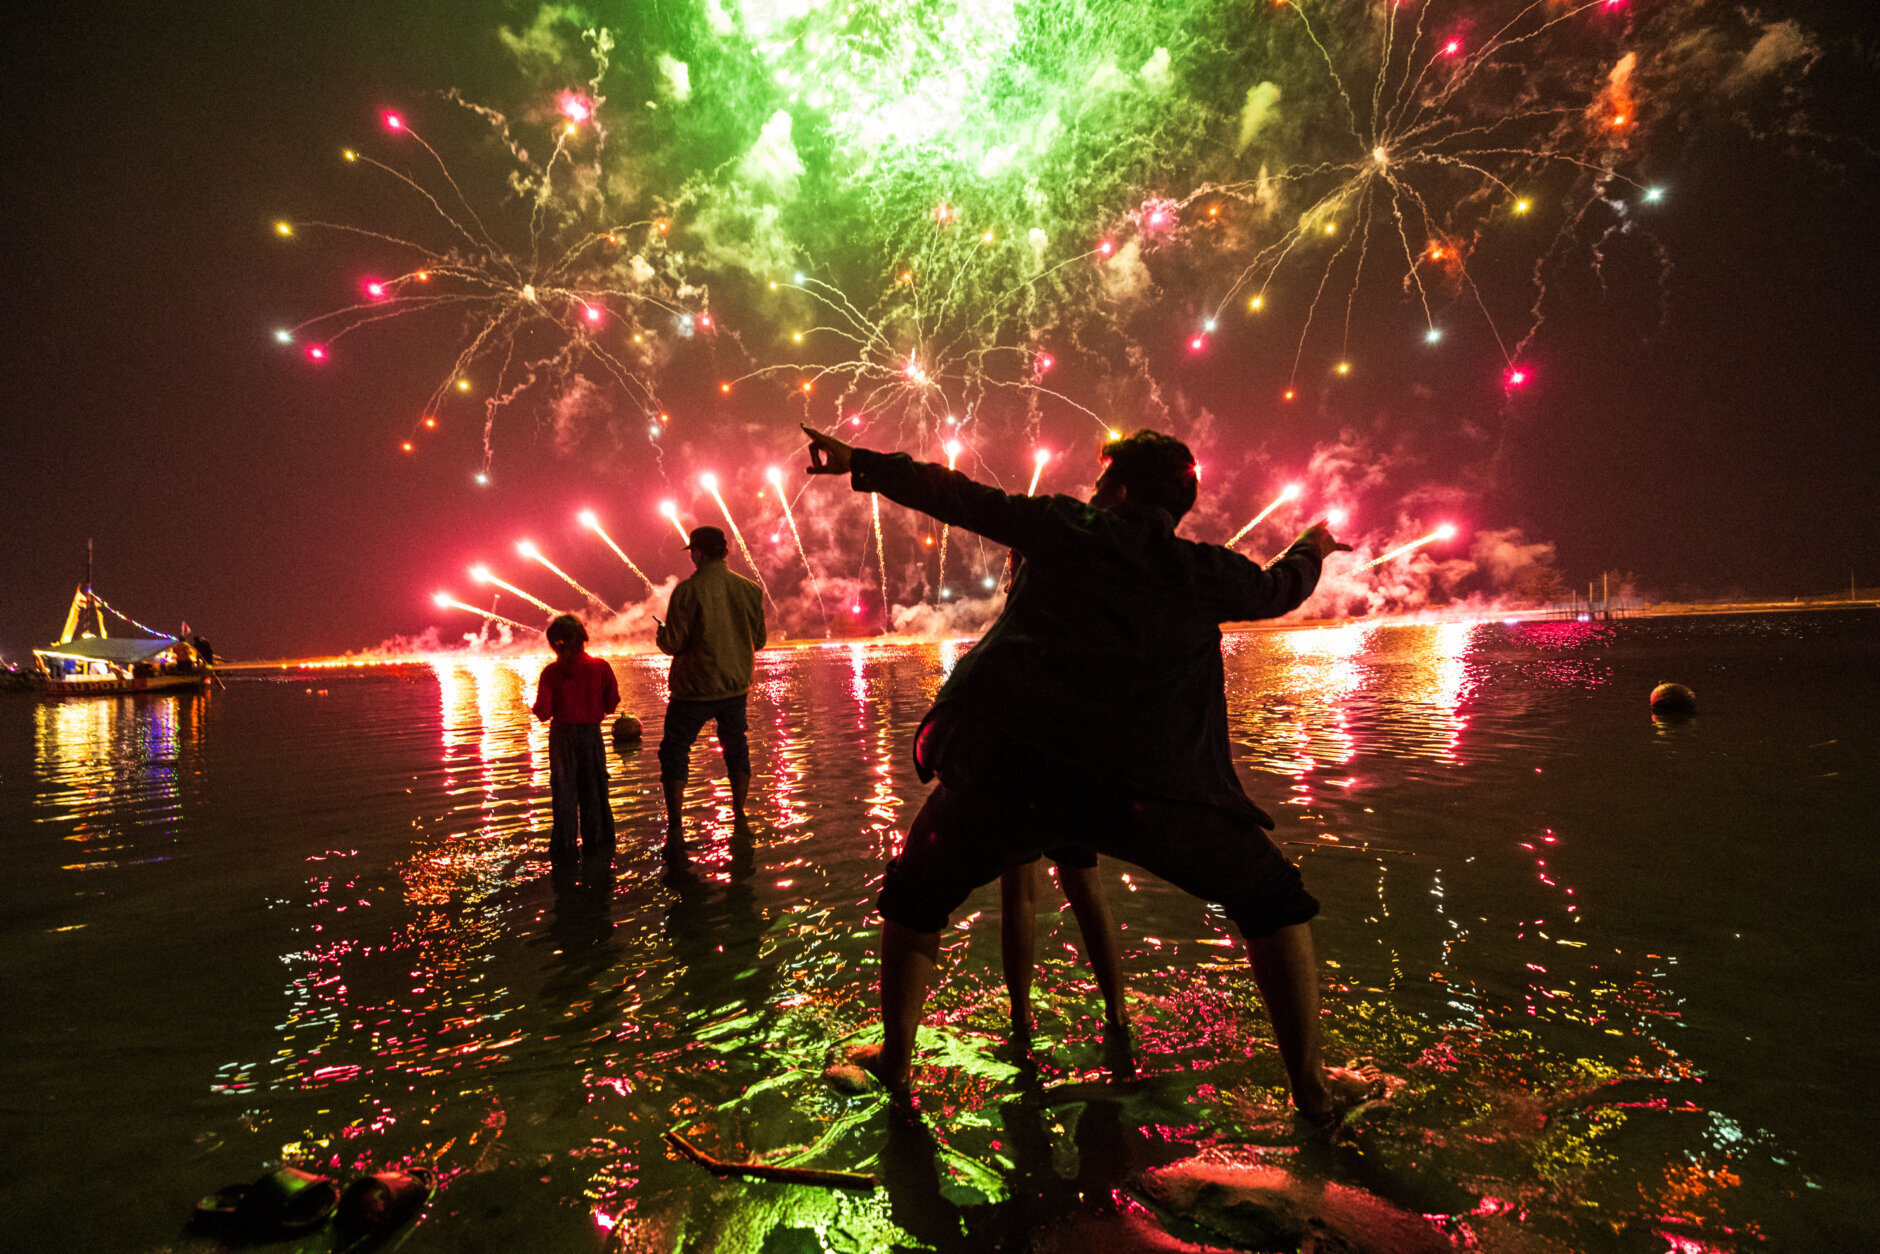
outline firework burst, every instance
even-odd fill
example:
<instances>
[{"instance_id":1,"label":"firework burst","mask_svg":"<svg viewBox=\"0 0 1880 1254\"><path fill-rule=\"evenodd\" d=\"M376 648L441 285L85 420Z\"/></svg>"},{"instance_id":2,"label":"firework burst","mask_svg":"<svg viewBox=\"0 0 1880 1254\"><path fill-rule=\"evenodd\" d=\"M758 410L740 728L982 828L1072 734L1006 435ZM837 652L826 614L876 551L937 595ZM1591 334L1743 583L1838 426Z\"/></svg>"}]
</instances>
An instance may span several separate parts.
<instances>
[{"instance_id":1,"label":"firework burst","mask_svg":"<svg viewBox=\"0 0 1880 1254\"><path fill-rule=\"evenodd\" d=\"M595 193L606 148L597 97L564 92L547 135L552 148L546 161L534 164L504 114L465 103L499 135L511 160L508 203L480 212L445 160L402 113L383 113L382 156L358 147L342 151L343 162L388 179L420 209L424 235L325 220L278 223L283 239L322 231L352 238L396 259L393 271L359 278L357 300L277 332L280 343L301 345L310 362L333 361L341 340L393 319L426 318L456 337L402 444L408 452L454 403L479 402L483 411L481 482L488 482L497 417L532 392L549 401L565 395L590 371L610 381L658 426L656 366L661 341L691 337L712 324L703 293L688 290L665 243L670 224L657 216L611 221L608 204Z\"/></svg>"},{"instance_id":2,"label":"firework burst","mask_svg":"<svg viewBox=\"0 0 1880 1254\"><path fill-rule=\"evenodd\" d=\"M883 447L922 449L960 439L988 477L1047 440L1062 449L1146 424L1181 429L1219 361L1277 403L1213 407L1207 439L1238 440L1243 460L1269 419L1340 412L1285 402L1389 383L1407 352L1444 355L1448 375L1508 396L1542 390L1554 369L1534 366L1551 281L1568 268L1663 257L1643 227L1668 198L1654 176L1653 132L1678 130L1720 101L1765 125L1817 53L1806 33L1741 6L1578 0L1467 3L1198 0L888 0L857 6L777 0L680 0L672 6L618 6L614 30L580 29L574 9L547 11L532 34L522 103L503 112L450 95L509 161L496 196L487 177L460 179L403 112L347 161L410 202L410 228L285 219L274 227L287 247L336 231L372 255L353 301L278 333L323 369L342 369L356 332L418 317L440 330L437 363L398 443L413 453L465 403L482 406L480 482L488 482L498 417L524 404L555 411L557 437L630 417L608 449L624 478L717 466L734 487L755 469L721 460L723 449L748 450L758 468L783 452L801 418ZM896 589L946 587L951 535L897 567L890 555L910 529L870 503L828 503L815 531L861 536L860 572L874 564L889 619ZM1646 241L1643 251L1607 247L1619 235Z\"/></svg>"},{"instance_id":3,"label":"firework burst","mask_svg":"<svg viewBox=\"0 0 1880 1254\"><path fill-rule=\"evenodd\" d=\"M1506 387L1523 387L1549 266L1580 243L1629 229L1663 191L1640 174L1647 130L1696 95L1807 62L1808 46L1744 10L1726 18L1687 3L1639 17L1620 0L1543 0L1507 5L1063 1L1047 4L910 0L858 7L724 0L688 35L654 13L622 12L619 29L570 32L594 66L584 88L543 90L521 120L452 96L489 126L513 161L502 220L481 211L406 114L384 114L386 156L351 150L348 159L392 180L428 212L435 239L328 222L278 223L284 239L324 227L398 250L403 268L363 279L360 300L283 332L315 361L330 362L336 341L384 319L448 312L464 330L406 442L412 446L458 388L483 399L485 475L496 415L532 391L552 400L594 375L646 412L648 440L658 446L668 414L656 404L677 340L724 334L722 397L757 379L838 420L892 421L896 444L924 441L947 415L1032 426L1056 412L1110 427L1105 409L1161 409L1154 346L1173 330L1192 357L1229 343L1287 362L1286 400L1301 394L1318 343L1331 379L1362 373L1361 348L1401 309L1432 348L1466 319L1487 328ZM611 142L609 93L653 107L657 125L620 124L628 142ZM706 294L728 288L737 330L721 329ZM1244 322L1251 317L1296 328L1283 349ZM738 95L710 95L693 83L744 83ZM660 50L612 65L615 46Z\"/></svg>"}]
</instances>

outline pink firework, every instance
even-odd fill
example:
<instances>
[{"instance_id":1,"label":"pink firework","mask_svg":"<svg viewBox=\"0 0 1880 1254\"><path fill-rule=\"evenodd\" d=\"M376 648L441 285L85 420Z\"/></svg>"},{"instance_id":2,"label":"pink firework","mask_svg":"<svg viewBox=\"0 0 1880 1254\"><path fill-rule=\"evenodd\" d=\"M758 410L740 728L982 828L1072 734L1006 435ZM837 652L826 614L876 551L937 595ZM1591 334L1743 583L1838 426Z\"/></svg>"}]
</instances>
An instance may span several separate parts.
<instances>
[{"instance_id":1,"label":"pink firework","mask_svg":"<svg viewBox=\"0 0 1880 1254\"><path fill-rule=\"evenodd\" d=\"M562 91L557 98L557 111L573 125L583 125L592 120L595 110L595 102L584 94L573 91Z\"/></svg>"}]
</instances>

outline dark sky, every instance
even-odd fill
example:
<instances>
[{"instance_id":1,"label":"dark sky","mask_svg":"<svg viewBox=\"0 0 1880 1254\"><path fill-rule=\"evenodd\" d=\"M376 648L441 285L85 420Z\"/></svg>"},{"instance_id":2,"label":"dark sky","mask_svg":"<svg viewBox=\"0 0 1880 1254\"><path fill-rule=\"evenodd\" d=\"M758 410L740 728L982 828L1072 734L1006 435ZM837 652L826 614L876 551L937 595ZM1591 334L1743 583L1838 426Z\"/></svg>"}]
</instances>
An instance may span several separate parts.
<instances>
[{"instance_id":1,"label":"dark sky","mask_svg":"<svg viewBox=\"0 0 1880 1254\"><path fill-rule=\"evenodd\" d=\"M0 534L0 653L13 661L54 635L92 537L100 592L124 610L171 631L184 617L226 654L244 659L336 653L443 622L428 597L478 557L501 558L525 531L618 597L633 586L573 531L572 508L653 491L627 470L589 471L523 431L503 447L498 484L472 491L458 462L446 472L395 451L414 393L394 334L351 370L314 373L269 342L272 328L321 308L315 261L281 249L270 222L334 205L333 154L369 133L374 115L457 85L473 96L499 87L507 68L495 28L526 23L532 8L497 4L106 4L34 7L11 18L9 69L0 82L5 165ZM1809 22L1828 50L1811 87L1821 140L1755 140L1729 125L1668 140L1653 159L1671 194L1655 224L1672 264L1663 330L1646 337L1658 299L1568 282L1535 349L1540 382L1503 427L1492 495L1474 519L1556 543L1563 574L1582 583L1608 567L1634 571L1651 592L1789 596L1880 583L1879 249L1874 242L1875 19L1864 6L1770 6ZM680 570L655 526L621 535L657 577Z\"/></svg>"}]
</instances>

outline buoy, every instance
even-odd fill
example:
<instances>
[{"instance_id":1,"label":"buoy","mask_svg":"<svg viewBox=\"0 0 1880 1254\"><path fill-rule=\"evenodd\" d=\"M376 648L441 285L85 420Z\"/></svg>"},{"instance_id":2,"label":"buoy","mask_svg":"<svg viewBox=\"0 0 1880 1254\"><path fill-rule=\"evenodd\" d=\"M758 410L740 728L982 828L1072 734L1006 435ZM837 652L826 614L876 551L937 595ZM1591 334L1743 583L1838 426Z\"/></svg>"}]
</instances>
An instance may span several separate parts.
<instances>
[{"instance_id":1,"label":"buoy","mask_svg":"<svg viewBox=\"0 0 1880 1254\"><path fill-rule=\"evenodd\" d=\"M1650 697L1650 708L1654 715L1679 716L1688 716L1696 714L1696 700L1694 692L1683 684L1667 682L1660 684L1652 690Z\"/></svg>"},{"instance_id":2,"label":"buoy","mask_svg":"<svg viewBox=\"0 0 1880 1254\"><path fill-rule=\"evenodd\" d=\"M643 738L643 727L640 720L635 716L629 714L618 717L612 725L611 734L614 747L619 751L638 746Z\"/></svg>"}]
</instances>

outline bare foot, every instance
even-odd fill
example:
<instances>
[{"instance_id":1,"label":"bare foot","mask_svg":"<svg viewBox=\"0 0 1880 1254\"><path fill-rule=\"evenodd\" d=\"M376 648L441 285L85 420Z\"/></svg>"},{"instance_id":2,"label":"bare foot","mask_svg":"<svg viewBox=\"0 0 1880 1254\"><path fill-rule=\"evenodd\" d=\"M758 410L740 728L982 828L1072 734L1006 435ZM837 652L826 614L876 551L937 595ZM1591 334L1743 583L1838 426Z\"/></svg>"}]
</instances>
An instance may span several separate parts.
<instances>
[{"instance_id":1,"label":"bare foot","mask_svg":"<svg viewBox=\"0 0 1880 1254\"><path fill-rule=\"evenodd\" d=\"M1330 1127L1340 1122L1347 1113L1364 1104L1385 1097L1401 1088L1402 1083L1366 1062L1361 1065L1323 1068L1321 1091L1313 1095L1294 1094L1294 1105L1302 1118L1320 1127Z\"/></svg>"},{"instance_id":2,"label":"bare foot","mask_svg":"<svg viewBox=\"0 0 1880 1254\"><path fill-rule=\"evenodd\" d=\"M905 1073L897 1077L891 1077L883 1070L881 1062L882 1044L865 1044L853 1047L846 1054L843 1061L825 1069L825 1079L833 1086L846 1092L861 1092L867 1087L867 1081L871 1079L891 1092L906 1092L907 1080Z\"/></svg>"},{"instance_id":3,"label":"bare foot","mask_svg":"<svg viewBox=\"0 0 1880 1254\"><path fill-rule=\"evenodd\" d=\"M662 856L669 869L681 869L687 867L690 861L682 835L678 830L669 830L662 851Z\"/></svg>"},{"instance_id":4,"label":"bare foot","mask_svg":"<svg viewBox=\"0 0 1880 1254\"><path fill-rule=\"evenodd\" d=\"M1117 1080L1133 1080L1137 1072L1133 1043L1127 1027L1119 1027L1106 1023L1103 1036L1103 1055L1104 1065Z\"/></svg>"}]
</instances>

